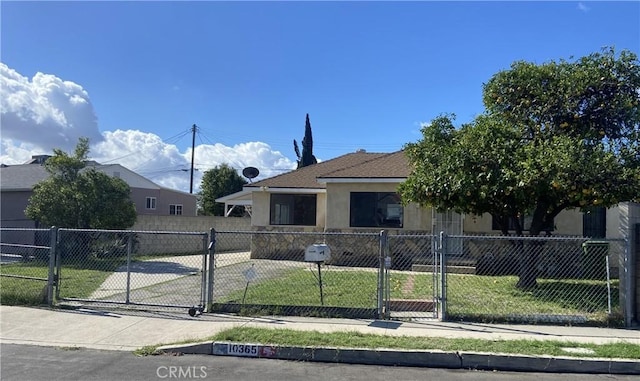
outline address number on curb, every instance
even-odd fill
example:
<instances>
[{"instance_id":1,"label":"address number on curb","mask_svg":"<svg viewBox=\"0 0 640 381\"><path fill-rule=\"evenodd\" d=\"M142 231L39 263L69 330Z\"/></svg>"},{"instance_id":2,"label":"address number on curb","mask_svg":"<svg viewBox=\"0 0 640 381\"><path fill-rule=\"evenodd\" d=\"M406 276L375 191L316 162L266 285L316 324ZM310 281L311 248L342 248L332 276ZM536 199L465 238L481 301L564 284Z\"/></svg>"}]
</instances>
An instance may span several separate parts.
<instances>
[{"instance_id":1,"label":"address number on curb","mask_svg":"<svg viewBox=\"0 0 640 381\"><path fill-rule=\"evenodd\" d=\"M259 345L245 344L228 344L227 351L228 354L231 355L251 357L258 357L258 351Z\"/></svg>"}]
</instances>

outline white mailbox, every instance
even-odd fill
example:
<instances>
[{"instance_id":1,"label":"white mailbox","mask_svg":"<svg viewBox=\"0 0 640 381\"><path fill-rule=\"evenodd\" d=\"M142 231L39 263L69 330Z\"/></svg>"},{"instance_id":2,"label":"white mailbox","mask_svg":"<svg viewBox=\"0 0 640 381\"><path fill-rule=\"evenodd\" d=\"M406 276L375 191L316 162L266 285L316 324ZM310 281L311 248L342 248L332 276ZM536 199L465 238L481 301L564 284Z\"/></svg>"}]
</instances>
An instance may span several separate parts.
<instances>
[{"instance_id":1,"label":"white mailbox","mask_svg":"<svg viewBox=\"0 0 640 381\"><path fill-rule=\"evenodd\" d=\"M314 262L322 262L330 260L330 250L328 246L324 244L312 244L306 248L305 253L305 261Z\"/></svg>"}]
</instances>

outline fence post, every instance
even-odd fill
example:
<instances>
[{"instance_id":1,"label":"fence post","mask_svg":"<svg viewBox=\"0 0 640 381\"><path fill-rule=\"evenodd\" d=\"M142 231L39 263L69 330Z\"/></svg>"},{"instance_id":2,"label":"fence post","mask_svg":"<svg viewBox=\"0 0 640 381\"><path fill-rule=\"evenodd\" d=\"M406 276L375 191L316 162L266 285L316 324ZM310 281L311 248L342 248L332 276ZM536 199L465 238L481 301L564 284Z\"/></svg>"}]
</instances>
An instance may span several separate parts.
<instances>
[{"instance_id":1,"label":"fence post","mask_svg":"<svg viewBox=\"0 0 640 381\"><path fill-rule=\"evenodd\" d=\"M385 264L385 247L387 243L387 232L383 230L379 232L379 268L377 290L377 314L379 319L384 317L385 310L383 310L384 302L384 286Z\"/></svg>"},{"instance_id":2,"label":"fence post","mask_svg":"<svg viewBox=\"0 0 640 381\"><path fill-rule=\"evenodd\" d=\"M637 266L640 260L637 256L640 252L640 224L634 224L628 223L627 241L625 247L626 252L624 269L625 275L625 292L624 309L625 327L632 327L638 320L637 312L640 305L636 291L638 287L637 283L639 279L636 273Z\"/></svg>"},{"instance_id":3,"label":"fence post","mask_svg":"<svg viewBox=\"0 0 640 381\"><path fill-rule=\"evenodd\" d=\"M212 312L213 308L213 297L214 277L214 273L215 261L214 263L215 252L216 232L214 228L210 228L210 242L208 248L209 250L208 254L209 258L208 262L209 262L208 270L207 299L206 297L207 312Z\"/></svg>"},{"instance_id":4,"label":"fence post","mask_svg":"<svg viewBox=\"0 0 640 381\"><path fill-rule=\"evenodd\" d=\"M125 304L130 304L130 295L131 273L130 268L131 260L132 246L133 236L131 232L128 237L127 244L127 262L126 267L127 271L126 278L126 295Z\"/></svg>"},{"instance_id":5,"label":"fence post","mask_svg":"<svg viewBox=\"0 0 640 381\"><path fill-rule=\"evenodd\" d=\"M50 308L53 304L54 294L54 287L56 284L55 268L56 260L57 227L51 227L49 231L50 244L49 257L49 264L47 286L47 303Z\"/></svg>"},{"instance_id":6,"label":"fence post","mask_svg":"<svg viewBox=\"0 0 640 381\"><path fill-rule=\"evenodd\" d=\"M440 245L440 265L441 283L440 287L441 291L441 320L444 321L447 319L447 284L446 280L447 276L446 271L446 266L448 247L448 239L446 234L442 230L439 235Z\"/></svg>"},{"instance_id":7,"label":"fence post","mask_svg":"<svg viewBox=\"0 0 640 381\"><path fill-rule=\"evenodd\" d=\"M54 251L55 257L55 263L54 267L55 269L55 273L54 278L56 286L56 294L55 296L56 300L60 300L60 276L62 261L62 255L61 250L57 249L57 245L60 241L60 231L57 227L53 238L51 239L55 240L54 244L56 245L56 250Z\"/></svg>"}]
</instances>

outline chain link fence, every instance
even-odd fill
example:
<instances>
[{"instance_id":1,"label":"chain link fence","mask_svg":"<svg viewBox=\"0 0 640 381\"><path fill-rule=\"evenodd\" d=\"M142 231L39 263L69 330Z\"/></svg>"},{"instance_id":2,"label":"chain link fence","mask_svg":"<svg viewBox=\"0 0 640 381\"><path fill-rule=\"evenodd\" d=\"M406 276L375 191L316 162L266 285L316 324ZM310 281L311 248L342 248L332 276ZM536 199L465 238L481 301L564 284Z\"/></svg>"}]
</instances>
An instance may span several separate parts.
<instances>
[{"instance_id":1,"label":"chain link fence","mask_svg":"<svg viewBox=\"0 0 640 381\"><path fill-rule=\"evenodd\" d=\"M586 238L556 237L506 237L484 236L453 236L444 238L461 239L463 246L463 255L456 258L444 257L447 263L445 285L446 304L445 317L450 320L499 322L622 325L624 321L619 300L619 278L620 266L624 257L626 244L624 240L590 240ZM471 268L466 264L474 264Z\"/></svg>"},{"instance_id":2,"label":"chain link fence","mask_svg":"<svg viewBox=\"0 0 640 381\"><path fill-rule=\"evenodd\" d=\"M53 300L53 280L52 242L52 236L55 244L55 229L9 228L0 228L0 286L2 290L0 303L7 305L28 305L51 304Z\"/></svg>"},{"instance_id":3,"label":"chain link fence","mask_svg":"<svg viewBox=\"0 0 640 381\"><path fill-rule=\"evenodd\" d=\"M378 314L380 287L380 241L378 233L330 233L247 231L218 231L214 233L215 243L215 264L212 299L212 311L254 314L376 318ZM242 252L218 249L243 245L249 245L250 250Z\"/></svg>"},{"instance_id":4,"label":"chain link fence","mask_svg":"<svg viewBox=\"0 0 640 381\"><path fill-rule=\"evenodd\" d=\"M2 228L1 304L39 304L53 299L48 295L54 288L57 300L112 304L186 308L227 313L365 318L416 319L422 318L464 321L612 325L624 325L620 278L629 245L625 240L593 240L575 237L436 236L428 234L388 234L384 231L377 233L250 231L170 232L112 230L45 229Z\"/></svg>"},{"instance_id":5,"label":"chain link fence","mask_svg":"<svg viewBox=\"0 0 640 381\"><path fill-rule=\"evenodd\" d=\"M386 236L386 249L384 254L387 259L385 266L386 270L385 283L384 316L394 319L438 318L439 314L440 284L440 254L437 247L438 242L437 237L429 234L398 234Z\"/></svg>"},{"instance_id":6,"label":"chain link fence","mask_svg":"<svg viewBox=\"0 0 640 381\"><path fill-rule=\"evenodd\" d=\"M57 259L58 279L57 298L61 300L150 306L181 307L203 306L205 302L208 232L163 232L141 231L59 229Z\"/></svg>"}]
</instances>

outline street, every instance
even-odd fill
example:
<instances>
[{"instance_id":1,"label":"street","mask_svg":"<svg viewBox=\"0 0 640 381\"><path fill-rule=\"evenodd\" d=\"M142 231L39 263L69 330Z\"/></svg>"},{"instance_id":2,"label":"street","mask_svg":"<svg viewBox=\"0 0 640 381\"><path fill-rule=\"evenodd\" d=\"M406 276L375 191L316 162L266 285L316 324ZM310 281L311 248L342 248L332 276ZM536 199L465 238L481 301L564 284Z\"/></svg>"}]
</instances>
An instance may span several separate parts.
<instances>
[{"instance_id":1,"label":"street","mask_svg":"<svg viewBox=\"0 0 640 381\"><path fill-rule=\"evenodd\" d=\"M46 347L9 344L1 344L0 349L0 379L5 381L100 380L170 380L177 379L250 381L289 380L321 381L334 380L400 381L411 380L433 380L446 381L469 380L512 380L516 378L520 381L549 380L583 381L602 380L636 380L638 376L529 373L497 372L400 367L392 367L323 363L299 362L276 360L197 355L171 356L166 355L139 357L124 351L104 351L88 349Z\"/></svg>"}]
</instances>

